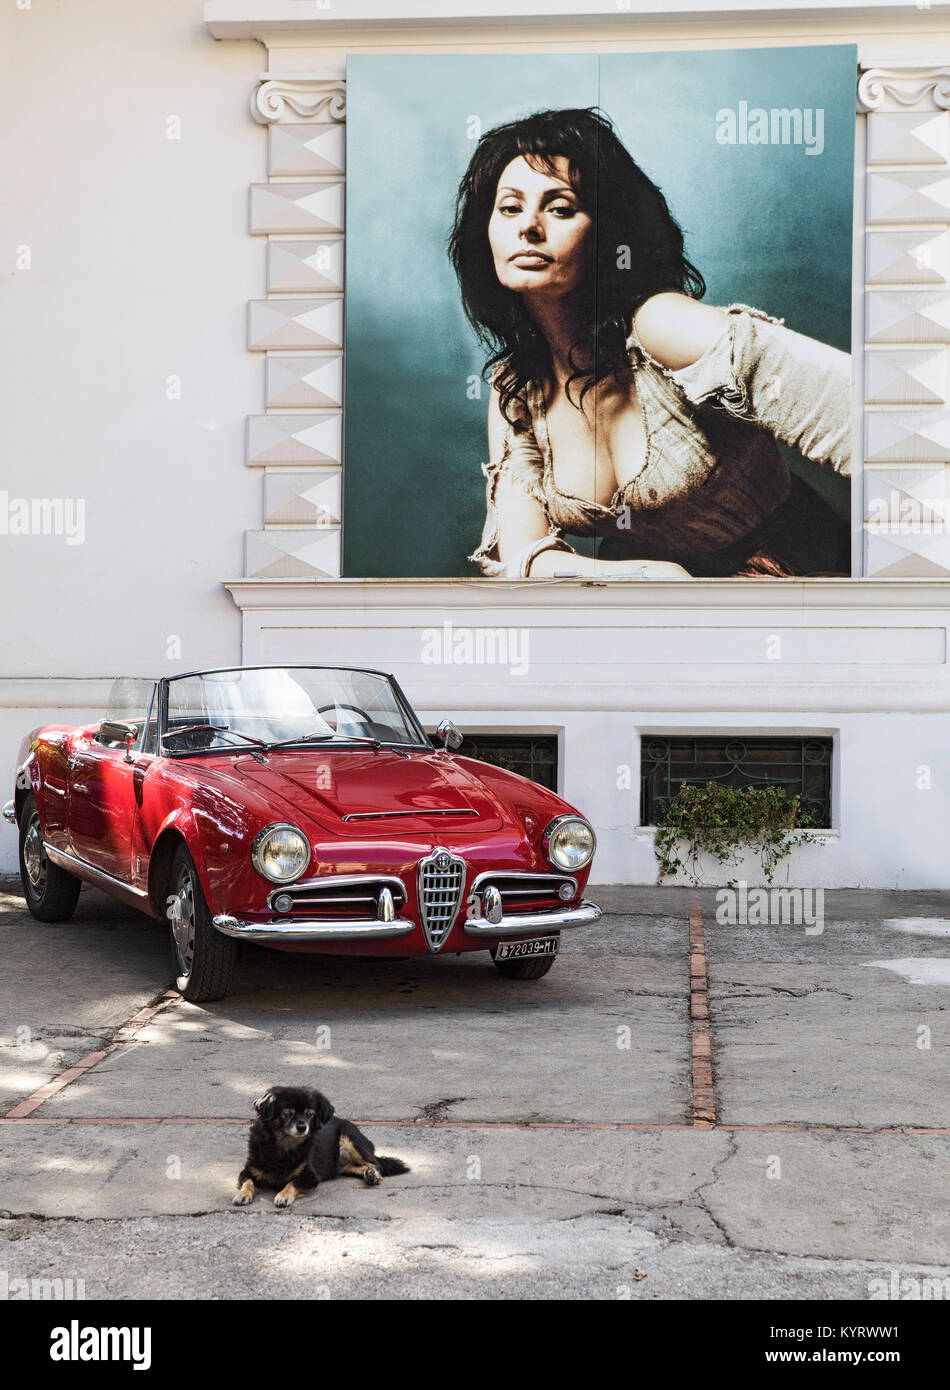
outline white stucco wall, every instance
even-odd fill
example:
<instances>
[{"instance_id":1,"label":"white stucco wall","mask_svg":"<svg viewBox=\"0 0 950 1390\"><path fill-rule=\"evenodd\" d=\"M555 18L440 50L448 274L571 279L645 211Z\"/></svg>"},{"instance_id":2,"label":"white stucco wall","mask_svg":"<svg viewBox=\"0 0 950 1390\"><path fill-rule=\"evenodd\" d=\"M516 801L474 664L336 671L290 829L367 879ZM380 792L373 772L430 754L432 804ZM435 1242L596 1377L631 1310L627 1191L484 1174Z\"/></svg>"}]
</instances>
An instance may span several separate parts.
<instances>
[{"instance_id":1,"label":"white stucco wall","mask_svg":"<svg viewBox=\"0 0 950 1390\"><path fill-rule=\"evenodd\" d=\"M0 535L0 784L7 799L20 737L38 723L86 721L101 712L108 676L165 671L172 638L180 640L181 660L195 665L240 662L241 618L220 581L242 570L244 529L259 509L260 478L242 467L245 416L260 403L259 365L246 349L247 299L262 290L263 270L257 246L246 233L248 183L261 175L265 154L261 131L248 114L246 97L261 67L262 47L254 41L215 44L193 0L130 7L124 0L93 0L83 4L5 5L0 13L3 196L0 207L4 264L0 378L3 384L3 442L0 487L10 498L82 500L85 510L84 540L73 546L61 535ZM16 867L16 831L4 824L0 833L0 872ZM180 378L180 399L169 399L169 377Z\"/></svg>"},{"instance_id":2,"label":"white stucco wall","mask_svg":"<svg viewBox=\"0 0 950 1390\"><path fill-rule=\"evenodd\" d=\"M151 672L166 667L168 637L180 636L183 659L197 665L240 659L240 617L220 581L242 571L244 529L259 508L260 477L241 467L246 413L260 404L260 365L246 350L247 299L264 283L259 247L246 235L248 183L261 174L265 155L261 130L248 115L248 93L261 67L262 48L253 41L218 44L208 35L195 0L131 6L123 0L92 0L88 3L2 7L3 333L0 344L3 391L3 457L1 486L11 497L83 499L86 539L75 546L53 535L0 536L0 687L12 678ZM29 247L30 269L15 265L15 248ZM180 378L180 399L168 399L168 378ZM180 121L180 139L167 138L173 119ZM0 730L6 772L7 727Z\"/></svg>"}]
</instances>

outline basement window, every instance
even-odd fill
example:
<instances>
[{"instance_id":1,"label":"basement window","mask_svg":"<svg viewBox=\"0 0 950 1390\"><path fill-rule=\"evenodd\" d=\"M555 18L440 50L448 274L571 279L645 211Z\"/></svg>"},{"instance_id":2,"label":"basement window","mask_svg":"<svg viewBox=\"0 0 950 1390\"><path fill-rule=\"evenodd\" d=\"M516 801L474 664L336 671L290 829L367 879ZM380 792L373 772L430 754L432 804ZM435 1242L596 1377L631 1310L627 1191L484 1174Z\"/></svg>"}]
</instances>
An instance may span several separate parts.
<instances>
[{"instance_id":1,"label":"basement window","mask_svg":"<svg viewBox=\"0 0 950 1390\"><path fill-rule=\"evenodd\" d=\"M641 825L654 827L682 783L705 785L710 780L732 788L782 786L792 795L801 795L802 807L816 818L816 828L831 828L831 779L832 737L814 736L665 736L645 735L641 744Z\"/></svg>"},{"instance_id":2,"label":"basement window","mask_svg":"<svg viewBox=\"0 0 950 1390\"><path fill-rule=\"evenodd\" d=\"M557 736L503 735L466 736L458 751L459 755L481 760L525 777L553 791L557 792L558 746Z\"/></svg>"}]
</instances>

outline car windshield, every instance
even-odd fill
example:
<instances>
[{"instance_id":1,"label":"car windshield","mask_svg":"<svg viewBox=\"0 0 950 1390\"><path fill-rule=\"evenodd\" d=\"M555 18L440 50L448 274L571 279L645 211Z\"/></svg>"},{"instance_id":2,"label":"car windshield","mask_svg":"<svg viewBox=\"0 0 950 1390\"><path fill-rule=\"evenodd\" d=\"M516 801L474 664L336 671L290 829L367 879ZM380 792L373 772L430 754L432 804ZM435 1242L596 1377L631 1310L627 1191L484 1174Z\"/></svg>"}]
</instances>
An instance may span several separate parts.
<instances>
[{"instance_id":1,"label":"car windshield","mask_svg":"<svg viewBox=\"0 0 950 1390\"><path fill-rule=\"evenodd\" d=\"M338 668L300 667L292 668L248 668L207 672L167 680L167 713L164 736L165 751L176 754L244 747L253 752L254 741L266 746L284 742L293 747L362 741L429 747L424 734L388 677L375 672Z\"/></svg>"}]
</instances>

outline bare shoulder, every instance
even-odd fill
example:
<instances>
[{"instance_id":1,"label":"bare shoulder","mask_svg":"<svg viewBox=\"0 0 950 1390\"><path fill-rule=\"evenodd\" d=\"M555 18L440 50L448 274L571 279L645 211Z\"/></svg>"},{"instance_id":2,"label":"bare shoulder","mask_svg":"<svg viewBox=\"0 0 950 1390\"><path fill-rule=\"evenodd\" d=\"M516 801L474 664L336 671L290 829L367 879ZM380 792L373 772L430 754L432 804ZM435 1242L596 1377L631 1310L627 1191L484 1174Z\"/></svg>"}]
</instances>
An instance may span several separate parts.
<instances>
[{"instance_id":1,"label":"bare shoulder","mask_svg":"<svg viewBox=\"0 0 950 1390\"><path fill-rule=\"evenodd\" d=\"M635 314L634 324L639 340L649 355L671 370L679 370L697 361L721 333L727 320L725 311L676 292L661 292L648 299Z\"/></svg>"}]
</instances>

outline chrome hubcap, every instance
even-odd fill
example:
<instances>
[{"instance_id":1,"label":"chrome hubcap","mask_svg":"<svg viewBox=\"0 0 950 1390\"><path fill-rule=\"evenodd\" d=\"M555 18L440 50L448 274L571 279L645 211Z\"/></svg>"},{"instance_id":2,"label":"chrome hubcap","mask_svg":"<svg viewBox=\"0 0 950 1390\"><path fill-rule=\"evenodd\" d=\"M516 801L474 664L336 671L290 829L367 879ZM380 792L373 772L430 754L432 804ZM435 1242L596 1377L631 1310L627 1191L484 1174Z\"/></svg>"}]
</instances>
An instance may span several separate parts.
<instances>
[{"instance_id":1,"label":"chrome hubcap","mask_svg":"<svg viewBox=\"0 0 950 1390\"><path fill-rule=\"evenodd\" d=\"M182 870L174 891L168 898L167 913L171 926L173 943L179 963L179 977L189 976L193 967L195 936L195 910L193 886L190 874L186 870Z\"/></svg>"},{"instance_id":2,"label":"chrome hubcap","mask_svg":"<svg viewBox=\"0 0 950 1390\"><path fill-rule=\"evenodd\" d=\"M34 814L31 818L27 833L25 837L23 850L24 866L31 886L37 894L41 894L45 886L48 862L44 848L42 834L38 814Z\"/></svg>"}]
</instances>

